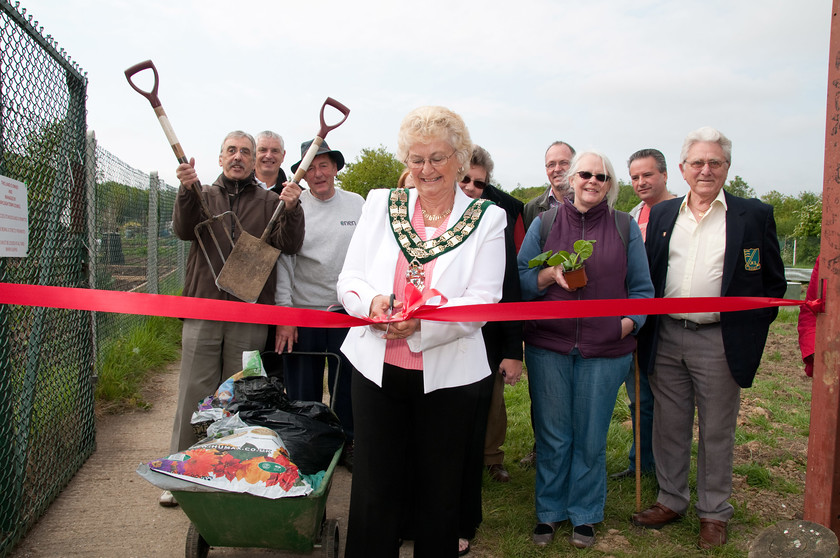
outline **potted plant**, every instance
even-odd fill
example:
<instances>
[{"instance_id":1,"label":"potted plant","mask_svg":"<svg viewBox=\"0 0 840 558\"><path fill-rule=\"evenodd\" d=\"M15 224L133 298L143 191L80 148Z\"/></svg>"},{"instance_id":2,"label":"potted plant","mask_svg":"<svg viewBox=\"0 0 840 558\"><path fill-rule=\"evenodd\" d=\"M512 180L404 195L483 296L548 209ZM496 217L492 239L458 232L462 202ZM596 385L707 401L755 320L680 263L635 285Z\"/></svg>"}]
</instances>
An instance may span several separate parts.
<instances>
[{"instance_id":1,"label":"potted plant","mask_svg":"<svg viewBox=\"0 0 840 558\"><path fill-rule=\"evenodd\" d=\"M587 279L583 262L593 254L595 240L577 240L573 246L574 252L570 253L562 250L555 253L551 250L542 253L529 261L529 268L545 265L552 266L561 265L562 267L564 276L570 288L577 288L584 287L587 283Z\"/></svg>"}]
</instances>

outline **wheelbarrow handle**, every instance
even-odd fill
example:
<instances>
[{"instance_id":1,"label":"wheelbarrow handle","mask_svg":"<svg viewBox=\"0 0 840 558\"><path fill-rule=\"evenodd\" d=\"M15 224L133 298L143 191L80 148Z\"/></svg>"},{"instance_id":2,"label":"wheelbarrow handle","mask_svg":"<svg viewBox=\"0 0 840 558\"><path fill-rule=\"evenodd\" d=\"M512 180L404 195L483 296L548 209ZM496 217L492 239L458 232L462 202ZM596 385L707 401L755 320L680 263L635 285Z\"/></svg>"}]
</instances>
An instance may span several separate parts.
<instances>
[{"instance_id":1,"label":"wheelbarrow handle","mask_svg":"<svg viewBox=\"0 0 840 558\"><path fill-rule=\"evenodd\" d=\"M150 60L146 60L128 68L124 72L129 85L137 92L149 101L168 140L179 163L183 164L189 162L165 112L158 96L159 76L154 63ZM154 83L150 91L145 91L136 85L131 79L140 72L148 69L152 70L154 77ZM212 215L201 193L201 186L199 182L195 182L190 186L200 202L205 218L210 218Z\"/></svg>"}]
</instances>

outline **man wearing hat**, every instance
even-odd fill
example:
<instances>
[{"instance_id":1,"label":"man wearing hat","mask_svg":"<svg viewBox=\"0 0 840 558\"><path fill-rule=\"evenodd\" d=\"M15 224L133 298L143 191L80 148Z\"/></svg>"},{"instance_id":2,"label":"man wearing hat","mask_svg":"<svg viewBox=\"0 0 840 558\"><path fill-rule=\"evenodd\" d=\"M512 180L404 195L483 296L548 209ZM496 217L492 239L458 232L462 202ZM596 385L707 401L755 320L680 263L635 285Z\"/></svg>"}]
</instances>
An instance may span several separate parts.
<instances>
[{"instance_id":1,"label":"man wearing hat","mask_svg":"<svg viewBox=\"0 0 840 558\"><path fill-rule=\"evenodd\" d=\"M341 152L333 150L324 141L303 178L309 188L301 193L299 200L308 221L302 247L296 255L280 255L277 265L276 305L322 310L338 306L336 283L343 265L348 246L362 211L364 200L360 195L336 188L335 181L338 172L344 165L344 158ZM350 387L353 367L339 349L350 329L278 326L276 336L276 351L327 352L339 355L341 363L334 408L345 431L346 440L342 463L352 471L353 429ZM324 357L297 356L285 359L284 370L286 389L291 400L321 401L323 395ZM327 358L329 392L333 398L337 363L334 357ZM311 140L300 145L302 158L311 144ZM297 172L300 161L291 166L292 172Z\"/></svg>"}]
</instances>

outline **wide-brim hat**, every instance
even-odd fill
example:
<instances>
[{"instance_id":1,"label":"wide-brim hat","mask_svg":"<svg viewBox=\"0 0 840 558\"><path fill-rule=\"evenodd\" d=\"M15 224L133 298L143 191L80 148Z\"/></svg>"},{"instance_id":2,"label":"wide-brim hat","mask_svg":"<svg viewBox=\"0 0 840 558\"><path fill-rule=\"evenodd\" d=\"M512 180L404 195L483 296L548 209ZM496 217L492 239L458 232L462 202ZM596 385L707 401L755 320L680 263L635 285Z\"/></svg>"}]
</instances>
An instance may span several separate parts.
<instances>
[{"instance_id":1,"label":"wide-brim hat","mask_svg":"<svg viewBox=\"0 0 840 558\"><path fill-rule=\"evenodd\" d=\"M326 141L323 141L319 147L316 156L319 155L326 154L337 164L337 170L341 170L345 164L344 157L340 151L335 150L331 150ZM309 140L301 144L301 160L295 163L291 167L291 171L295 174L303 158L314 140Z\"/></svg>"}]
</instances>

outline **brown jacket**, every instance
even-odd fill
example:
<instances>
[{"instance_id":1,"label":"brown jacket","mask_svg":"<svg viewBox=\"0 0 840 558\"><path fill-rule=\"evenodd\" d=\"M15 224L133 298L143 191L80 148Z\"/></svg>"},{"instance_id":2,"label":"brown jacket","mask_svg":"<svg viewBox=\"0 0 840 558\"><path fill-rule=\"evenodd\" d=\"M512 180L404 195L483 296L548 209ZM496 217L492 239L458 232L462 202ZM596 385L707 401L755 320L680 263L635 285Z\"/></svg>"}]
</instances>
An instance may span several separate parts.
<instances>
[{"instance_id":1,"label":"brown jacket","mask_svg":"<svg viewBox=\"0 0 840 558\"><path fill-rule=\"evenodd\" d=\"M211 186L201 185L202 194L213 216L231 211L237 216L243 228L251 235L260 238L280 200L277 194L265 190L257 185L252 176L248 180L237 181L229 180L222 173ZM240 300L230 294L217 288L214 277L196 238L195 226L208 218L202 214L201 206L192 189L180 186L173 210L173 230L180 239L191 242L187 264L183 296L224 300ZM301 247L304 236L304 213L299 203L292 212L282 211L267 239L268 243L287 254L296 254ZM234 243L241 232L232 216L228 215L223 218L224 228L219 220L210 225L226 259L232 248L224 227L233 232ZM201 239L217 275L221 269L223 263L206 226L201 229ZM276 273L274 267L256 303L274 304Z\"/></svg>"}]
</instances>

